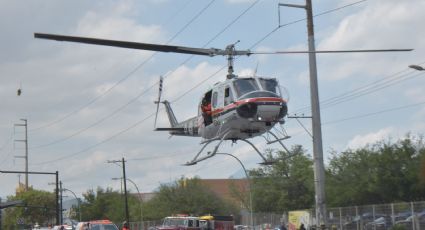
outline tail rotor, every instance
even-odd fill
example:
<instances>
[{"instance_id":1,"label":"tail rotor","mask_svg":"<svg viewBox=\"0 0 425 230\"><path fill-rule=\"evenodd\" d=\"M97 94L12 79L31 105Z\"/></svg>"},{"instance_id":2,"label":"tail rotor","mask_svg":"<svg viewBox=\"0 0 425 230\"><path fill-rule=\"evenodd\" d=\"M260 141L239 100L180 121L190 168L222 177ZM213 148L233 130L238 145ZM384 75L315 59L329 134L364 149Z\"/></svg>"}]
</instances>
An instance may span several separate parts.
<instances>
[{"instance_id":1,"label":"tail rotor","mask_svg":"<svg viewBox=\"0 0 425 230\"><path fill-rule=\"evenodd\" d=\"M159 109L159 105L161 101L162 89L163 82L163 78L164 77L160 76L159 85L159 90L157 102L156 100L154 103L157 104L155 117L154 128L156 128L157 118L158 113Z\"/></svg>"}]
</instances>

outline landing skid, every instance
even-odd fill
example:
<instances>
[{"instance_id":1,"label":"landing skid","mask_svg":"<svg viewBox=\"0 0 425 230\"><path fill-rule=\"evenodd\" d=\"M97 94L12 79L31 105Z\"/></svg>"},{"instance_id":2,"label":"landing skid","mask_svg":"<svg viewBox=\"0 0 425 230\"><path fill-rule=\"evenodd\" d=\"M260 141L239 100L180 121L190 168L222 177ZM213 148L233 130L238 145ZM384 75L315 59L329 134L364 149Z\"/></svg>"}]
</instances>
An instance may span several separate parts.
<instances>
[{"instance_id":1,"label":"landing skid","mask_svg":"<svg viewBox=\"0 0 425 230\"><path fill-rule=\"evenodd\" d=\"M194 158L190 161L182 165L189 166L194 165L202 161L212 157L216 155L220 146L225 139L226 141L226 138L230 132L228 132L221 138L216 138L202 142L204 145ZM258 164L266 165L270 165L274 163L273 161L268 161L261 152L257 149L253 143L245 139L231 139L234 143L238 140L240 140L245 142L249 144L260 156L263 160L264 161ZM212 152L207 152L207 155L199 158L199 157L202 152L206 147L208 145L217 140L219 140L219 142L214 148Z\"/></svg>"}]
</instances>

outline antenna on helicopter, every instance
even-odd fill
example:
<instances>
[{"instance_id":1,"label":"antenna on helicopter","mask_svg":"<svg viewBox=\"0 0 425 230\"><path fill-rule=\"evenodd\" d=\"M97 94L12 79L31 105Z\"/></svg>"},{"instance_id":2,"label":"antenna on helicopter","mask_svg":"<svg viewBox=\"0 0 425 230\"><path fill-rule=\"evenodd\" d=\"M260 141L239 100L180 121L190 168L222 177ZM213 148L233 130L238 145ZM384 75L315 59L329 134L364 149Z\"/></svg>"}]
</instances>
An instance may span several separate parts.
<instances>
[{"instance_id":1,"label":"antenna on helicopter","mask_svg":"<svg viewBox=\"0 0 425 230\"><path fill-rule=\"evenodd\" d=\"M258 60L254 71L253 76L254 77L256 78L257 76L257 72L259 64Z\"/></svg>"},{"instance_id":2,"label":"antenna on helicopter","mask_svg":"<svg viewBox=\"0 0 425 230\"><path fill-rule=\"evenodd\" d=\"M159 85L159 90L157 102L156 100L154 103L157 104L155 118L154 126L156 129L157 118L159 107L159 105L161 101L162 88L163 78L164 77L160 76Z\"/></svg>"}]
</instances>

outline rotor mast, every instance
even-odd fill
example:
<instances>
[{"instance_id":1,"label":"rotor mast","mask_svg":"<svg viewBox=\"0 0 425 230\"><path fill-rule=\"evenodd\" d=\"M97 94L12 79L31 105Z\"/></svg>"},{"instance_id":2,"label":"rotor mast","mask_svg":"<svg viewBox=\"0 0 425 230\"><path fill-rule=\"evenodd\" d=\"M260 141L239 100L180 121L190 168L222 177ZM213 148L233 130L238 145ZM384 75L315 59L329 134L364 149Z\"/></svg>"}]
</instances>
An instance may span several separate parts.
<instances>
[{"instance_id":1,"label":"rotor mast","mask_svg":"<svg viewBox=\"0 0 425 230\"><path fill-rule=\"evenodd\" d=\"M227 79L231 79L235 77L236 77L236 75L232 73L234 73L234 67L233 69L234 63L234 56L236 53L235 46L239 41L239 39L236 43L228 45L225 50L227 56L228 64L228 70Z\"/></svg>"}]
</instances>

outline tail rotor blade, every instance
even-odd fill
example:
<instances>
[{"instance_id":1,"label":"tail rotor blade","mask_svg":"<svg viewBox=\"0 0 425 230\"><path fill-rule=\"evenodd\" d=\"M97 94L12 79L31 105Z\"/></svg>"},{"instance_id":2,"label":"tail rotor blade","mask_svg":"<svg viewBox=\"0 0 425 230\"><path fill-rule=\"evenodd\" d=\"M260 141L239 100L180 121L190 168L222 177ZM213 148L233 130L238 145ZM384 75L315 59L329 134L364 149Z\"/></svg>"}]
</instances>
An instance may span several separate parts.
<instances>
[{"instance_id":1,"label":"tail rotor blade","mask_svg":"<svg viewBox=\"0 0 425 230\"><path fill-rule=\"evenodd\" d=\"M162 88L163 78L164 77L160 76L159 85L159 87L158 100L154 102L157 104L155 118L154 126L156 129L157 117L159 109L159 105L161 101Z\"/></svg>"}]
</instances>

